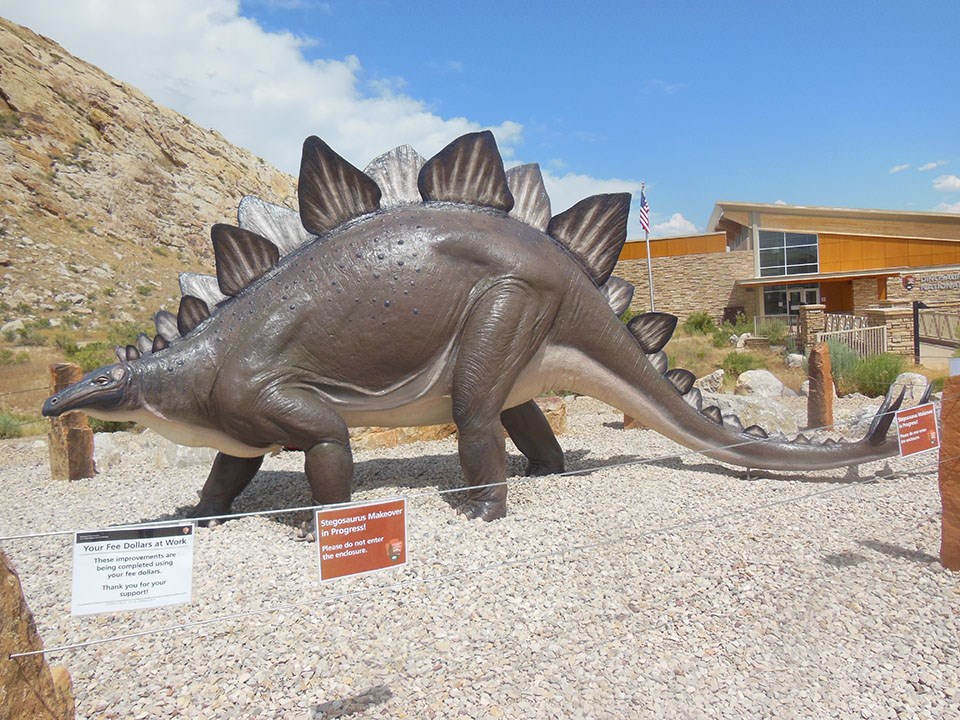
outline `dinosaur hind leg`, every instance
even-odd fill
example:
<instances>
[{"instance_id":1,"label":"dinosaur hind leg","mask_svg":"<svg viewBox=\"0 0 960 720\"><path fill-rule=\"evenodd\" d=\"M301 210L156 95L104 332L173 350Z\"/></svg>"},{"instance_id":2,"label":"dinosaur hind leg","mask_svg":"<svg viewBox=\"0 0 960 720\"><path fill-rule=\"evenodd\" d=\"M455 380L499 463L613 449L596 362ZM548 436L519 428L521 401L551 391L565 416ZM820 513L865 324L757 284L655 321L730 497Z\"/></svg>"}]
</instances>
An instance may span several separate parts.
<instances>
[{"instance_id":1,"label":"dinosaur hind leg","mask_svg":"<svg viewBox=\"0 0 960 720\"><path fill-rule=\"evenodd\" d=\"M500 416L501 422L517 448L528 460L526 476L541 476L564 472L564 459L563 452L544 414L535 401L531 400L525 403L503 411Z\"/></svg>"},{"instance_id":2,"label":"dinosaur hind leg","mask_svg":"<svg viewBox=\"0 0 960 720\"><path fill-rule=\"evenodd\" d=\"M453 417L459 432L458 447L460 462L468 485L473 488L458 511L470 518L497 519L506 515L506 495L505 441L500 420L502 408L516 379L543 341L549 309L538 304L525 284L510 280L490 289L477 304L463 330L453 375L452 399ZM507 420L515 429L522 424Z\"/></svg>"}]
</instances>

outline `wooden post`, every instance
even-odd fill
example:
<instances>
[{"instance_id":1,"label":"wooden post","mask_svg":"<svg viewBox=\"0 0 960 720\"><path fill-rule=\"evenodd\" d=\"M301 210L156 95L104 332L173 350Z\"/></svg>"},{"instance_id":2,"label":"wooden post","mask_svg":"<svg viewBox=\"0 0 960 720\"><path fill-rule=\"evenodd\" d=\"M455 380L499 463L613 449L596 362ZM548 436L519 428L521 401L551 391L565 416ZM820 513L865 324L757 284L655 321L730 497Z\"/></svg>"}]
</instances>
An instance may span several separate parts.
<instances>
[{"instance_id":1,"label":"wooden post","mask_svg":"<svg viewBox=\"0 0 960 720\"><path fill-rule=\"evenodd\" d=\"M942 394L941 415L941 444L939 458L939 482L942 510L940 558L943 566L951 570L960 571L960 456L960 395L960 374L953 374L947 378ZM951 366L951 373L955 369Z\"/></svg>"},{"instance_id":2,"label":"wooden post","mask_svg":"<svg viewBox=\"0 0 960 720\"><path fill-rule=\"evenodd\" d=\"M834 386L831 363L828 345L822 342L813 344L808 359L808 377L809 381L808 402L808 419L807 424L809 428L829 427L833 425L833 408Z\"/></svg>"},{"instance_id":3,"label":"wooden post","mask_svg":"<svg viewBox=\"0 0 960 720\"><path fill-rule=\"evenodd\" d=\"M93 433L89 426L85 412L67 412L58 418L52 418L48 435L51 472L52 480L75 480L94 477L96 471L93 458ZM78 365L71 363L57 363L50 366L52 390L55 393L79 381L83 375L82 369Z\"/></svg>"}]
</instances>

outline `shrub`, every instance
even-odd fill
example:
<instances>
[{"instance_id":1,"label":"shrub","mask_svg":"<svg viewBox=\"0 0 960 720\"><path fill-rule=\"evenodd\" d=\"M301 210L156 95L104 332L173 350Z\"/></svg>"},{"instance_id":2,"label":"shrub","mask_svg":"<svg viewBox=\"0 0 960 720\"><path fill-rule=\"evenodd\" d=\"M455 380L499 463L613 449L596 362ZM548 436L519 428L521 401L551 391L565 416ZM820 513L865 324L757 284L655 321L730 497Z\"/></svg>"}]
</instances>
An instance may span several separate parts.
<instances>
[{"instance_id":1,"label":"shrub","mask_svg":"<svg viewBox=\"0 0 960 720\"><path fill-rule=\"evenodd\" d=\"M80 346L72 343L62 349L69 360L81 366L84 372L89 372L99 367L110 364L115 361L113 346L103 342L95 342Z\"/></svg>"},{"instance_id":2,"label":"shrub","mask_svg":"<svg viewBox=\"0 0 960 720\"><path fill-rule=\"evenodd\" d=\"M849 346L841 342L833 340L827 340L830 357L832 374L838 390L842 394L852 393L852 379L855 368L860 359L856 351Z\"/></svg>"},{"instance_id":3,"label":"shrub","mask_svg":"<svg viewBox=\"0 0 960 720\"><path fill-rule=\"evenodd\" d=\"M20 421L13 415L6 411L0 411L0 439L8 439L20 437L21 433L20 426Z\"/></svg>"},{"instance_id":4,"label":"shrub","mask_svg":"<svg viewBox=\"0 0 960 720\"><path fill-rule=\"evenodd\" d=\"M898 375L903 372L906 360L902 356L885 353L879 355L860 359L854 368L851 381L855 391L870 397L874 397L885 394Z\"/></svg>"},{"instance_id":5,"label":"shrub","mask_svg":"<svg viewBox=\"0 0 960 720\"><path fill-rule=\"evenodd\" d=\"M744 372L756 369L766 369L767 365L763 358L753 353L736 351L730 353L723 359L722 368L725 374L735 378Z\"/></svg>"},{"instance_id":6,"label":"shrub","mask_svg":"<svg viewBox=\"0 0 960 720\"><path fill-rule=\"evenodd\" d=\"M771 345L782 345L790 333L788 326L783 320L777 319L767 319L760 324L758 328L758 335L769 339Z\"/></svg>"},{"instance_id":7,"label":"shrub","mask_svg":"<svg viewBox=\"0 0 960 720\"><path fill-rule=\"evenodd\" d=\"M692 335L696 334L703 335L707 335L715 333L717 329L716 325L711 316L705 312L696 312L689 315L682 325L684 331L688 334Z\"/></svg>"},{"instance_id":8,"label":"shrub","mask_svg":"<svg viewBox=\"0 0 960 720\"><path fill-rule=\"evenodd\" d=\"M0 351L0 365L8 365L21 364L29 361L29 354L25 352L20 352L16 353L3 347Z\"/></svg>"}]
</instances>

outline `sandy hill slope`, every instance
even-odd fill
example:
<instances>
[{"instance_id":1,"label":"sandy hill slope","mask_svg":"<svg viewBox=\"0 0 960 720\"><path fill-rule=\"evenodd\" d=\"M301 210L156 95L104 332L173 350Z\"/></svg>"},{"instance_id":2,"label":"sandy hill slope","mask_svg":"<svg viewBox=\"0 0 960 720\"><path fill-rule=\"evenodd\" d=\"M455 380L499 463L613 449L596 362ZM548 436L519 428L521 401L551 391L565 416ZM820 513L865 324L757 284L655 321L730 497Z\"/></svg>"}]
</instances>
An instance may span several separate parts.
<instances>
[{"instance_id":1,"label":"sandy hill slope","mask_svg":"<svg viewBox=\"0 0 960 720\"><path fill-rule=\"evenodd\" d=\"M177 272L184 270L212 271L209 229L214 222L235 222L237 202L247 193L295 207L295 180L244 149L233 146L215 131L195 126L188 118L157 104L135 88L74 57L52 41L0 17L0 322L54 319L89 330L114 322L144 321L162 306L175 312L178 303Z\"/></svg>"}]
</instances>

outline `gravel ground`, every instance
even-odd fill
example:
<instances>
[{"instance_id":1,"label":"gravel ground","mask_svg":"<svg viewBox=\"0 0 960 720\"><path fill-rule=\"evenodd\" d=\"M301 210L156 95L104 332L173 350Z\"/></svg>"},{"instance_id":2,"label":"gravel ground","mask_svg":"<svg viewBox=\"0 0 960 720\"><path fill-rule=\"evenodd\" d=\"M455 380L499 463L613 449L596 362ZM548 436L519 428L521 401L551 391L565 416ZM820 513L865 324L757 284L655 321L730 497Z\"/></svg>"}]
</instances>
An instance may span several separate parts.
<instances>
[{"instance_id":1,"label":"gravel ground","mask_svg":"<svg viewBox=\"0 0 960 720\"><path fill-rule=\"evenodd\" d=\"M862 467L857 482L838 471L753 478L695 455L530 481L514 478L507 519L489 524L459 519L439 490L462 482L453 440L356 453L356 500L407 495L409 563L402 568L320 585L314 546L292 541L294 517L247 517L196 533L192 605L76 618L70 616L71 537L1 541L20 575L46 647L211 620L208 624L49 654L72 673L78 718L895 718L960 718L960 577L938 565L940 508L934 456L891 461L894 477L874 477L883 464ZM45 449L32 440L0 444L1 535L171 518L195 500L208 468L156 469L148 451L131 451L95 479L70 483L49 481ZM571 470L684 452L652 431L621 431L621 416L593 400L578 398L570 403L570 432L562 438ZM241 511L294 507L310 502L297 453L272 457L236 506ZM522 460L511 447L511 471L520 472Z\"/></svg>"}]
</instances>

